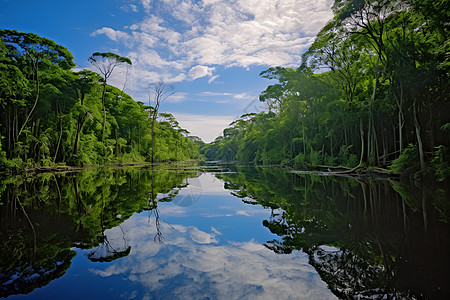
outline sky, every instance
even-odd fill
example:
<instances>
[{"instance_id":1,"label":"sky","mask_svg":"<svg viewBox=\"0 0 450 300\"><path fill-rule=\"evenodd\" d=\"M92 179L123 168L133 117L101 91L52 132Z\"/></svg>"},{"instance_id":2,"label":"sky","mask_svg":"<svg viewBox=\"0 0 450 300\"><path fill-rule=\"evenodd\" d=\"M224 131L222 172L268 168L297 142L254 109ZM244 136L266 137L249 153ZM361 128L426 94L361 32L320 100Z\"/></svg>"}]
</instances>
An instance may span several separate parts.
<instances>
[{"instance_id":1,"label":"sky","mask_svg":"<svg viewBox=\"0 0 450 300\"><path fill-rule=\"evenodd\" d=\"M272 82L259 76L262 71L275 66L298 67L302 54L314 40L315 36L332 16L331 7L334 0L107 0L0 0L0 28L34 33L52 40L65 47L73 54L77 69L94 69L88 59L93 52L113 52L131 59L134 65L116 70L109 83L122 89L136 100L149 104L150 84L163 81L174 86L176 93L161 104L160 111L172 113L183 127L206 142L212 142L232 122L245 113L264 111L265 105L258 100L258 96Z\"/></svg>"}]
</instances>

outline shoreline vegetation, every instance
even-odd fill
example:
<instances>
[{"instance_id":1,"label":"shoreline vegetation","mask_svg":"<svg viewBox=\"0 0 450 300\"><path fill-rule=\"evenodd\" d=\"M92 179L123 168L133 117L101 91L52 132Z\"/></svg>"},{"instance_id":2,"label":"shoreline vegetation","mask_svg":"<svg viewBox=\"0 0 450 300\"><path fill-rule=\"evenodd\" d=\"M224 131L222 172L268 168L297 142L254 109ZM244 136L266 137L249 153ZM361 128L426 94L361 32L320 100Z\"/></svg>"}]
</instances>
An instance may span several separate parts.
<instances>
[{"instance_id":1,"label":"shoreline vegetation","mask_svg":"<svg viewBox=\"0 0 450 300\"><path fill-rule=\"evenodd\" d=\"M108 80L115 68L121 65L132 66L132 60L113 53L93 53L89 61L100 74L89 70L71 71L75 67L72 54L64 47L36 34L0 29L0 171L5 170L13 173L33 169L39 172L49 170L63 170L70 166L77 167L115 163L123 163L181 161L200 158L198 147L202 142L200 138L189 135L188 131L182 128L172 114L158 111L160 103L173 94L172 87L164 82L149 84L149 101L137 101L124 92L127 78L122 89L109 85Z\"/></svg>"},{"instance_id":2,"label":"shoreline vegetation","mask_svg":"<svg viewBox=\"0 0 450 300\"><path fill-rule=\"evenodd\" d=\"M401 176L413 180L428 177L440 182L446 182L450 176L450 61L449 26L444 26L450 17L450 12L442 7L443 3L437 1L409 0L396 1L344 0L335 2L332 8L334 16L317 35L314 42L303 55L298 68L272 67L259 74L273 82L260 95L259 100L267 104L269 110L245 114L235 121L212 143L200 148L200 152L208 159L237 161L262 165L279 164L331 175L358 173L362 175L377 174L384 176Z\"/></svg>"},{"instance_id":3,"label":"shoreline vegetation","mask_svg":"<svg viewBox=\"0 0 450 300\"><path fill-rule=\"evenodd\" d=\"M34 169L39 172L64 170L65 165L75 167L115 164L127 164L195 160L236 161L243 164L288 166L295 169L327 175L400 176L411 179L429 177L440 182L447 182L450 175L450 47L448 21L450 11L441 8L442 2L429 0L373 1L344 0L335 2L332 8L334 16L317 35L314 42L303 55L298 68L271 67L259 75L276 83L269 85L260 95L259 100L267 104L268 110L244 114L223 131L223 135L208 144L181 128L172 114L158 112L160 102L174 93L172 87L163 83L152 83L154 96L152 105L131 98L123 89L108 85L108 79L116 66L131 66L133 61L113 53L93 53L90 61L99 74L89 70L71 71L75 66L72 55L66 48L36 34L0 29L0 160L0 170L20 171Z\"/></svg>"},{"instance_id":4,"label":"shoreline vegetation","mask_svg":"<svg viewBox=\"0 0 450 300\"><path fill-rule=\"evenodd\" d=\"M77 166L62 165L52 166L42 166L24 169L16 170L13 175L21 175L47 173L56 173L75 172L82 171L94 168L100 168L145 167L161 167L166 171L191 171L214 172L227 172L230 170L226 165L245 165L238 161L212 161L191 160L187 161L149 162L129 162L125 163L121 162L112 163L101 165ZM388 170L380 168L373 168L369 169L363 168L351 168L343 166L327 166L321 165L315 166L309 165L305 165L300 168L292 166L278 164L274 165L252 165L249 166L264 168L284 168L287 172L295 174L304 174L324 176L337 176L357 178L362 178L366 177L373 178L381 178L398 179L402 176L393 173ZM176 166L170 169L171 164Z\"/></svg>"}]
</instances>

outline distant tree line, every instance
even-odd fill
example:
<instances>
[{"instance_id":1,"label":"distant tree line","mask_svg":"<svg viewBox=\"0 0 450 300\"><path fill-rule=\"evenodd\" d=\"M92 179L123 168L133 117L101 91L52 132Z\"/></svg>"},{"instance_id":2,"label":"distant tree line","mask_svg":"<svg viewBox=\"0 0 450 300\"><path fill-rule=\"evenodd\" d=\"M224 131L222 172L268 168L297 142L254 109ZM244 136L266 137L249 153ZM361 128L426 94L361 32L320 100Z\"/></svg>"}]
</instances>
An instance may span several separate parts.
<instances>
[{"instance_id":1,"label":"distant tree line","mask_svg":"<svg viewBox=\"0 0 450 300\"><path fill-rule=\"evenodd\" d=\"M334 17L318 34L314 42L302 57L302 61L297 69L275 67L262 72L262 77L279 81L261 93L260 100L269 104L269 111L244 115L224 130L223 135L200 150L210 159L236 160L260 164L321 165L341 165L358 168L365 167L388 167L395 172L432 173L442 180L450 175L450 112L449 91L450 52L449 29L450 12L448 8L449 1L415 0L336 0L333 7Z\"/></svg>"},{"instance_id":2,"label":"distant tree line","mask_svg":"<svg viewBox=\"0 0 450 300\"><path fill-rule=\"evenodd\" d=\"M75 72L71 69L75 67L72 54L64 47L50 40L31 33L23 33L12 30L0 30L0 169L11 168L23 168L61 164L80 165L100 164L116 162L157 161L175 161L193 159L199 156L197 139L188 136L187 131L180 128L179 124L171 114L160 114L156 108L134 100L122 90L108 84L107 80L115 68L121 64L133 64L128 58L119 56L113 53L94 53L89 60L100 74L87 70Z\"/></svg>"}]
</instances>

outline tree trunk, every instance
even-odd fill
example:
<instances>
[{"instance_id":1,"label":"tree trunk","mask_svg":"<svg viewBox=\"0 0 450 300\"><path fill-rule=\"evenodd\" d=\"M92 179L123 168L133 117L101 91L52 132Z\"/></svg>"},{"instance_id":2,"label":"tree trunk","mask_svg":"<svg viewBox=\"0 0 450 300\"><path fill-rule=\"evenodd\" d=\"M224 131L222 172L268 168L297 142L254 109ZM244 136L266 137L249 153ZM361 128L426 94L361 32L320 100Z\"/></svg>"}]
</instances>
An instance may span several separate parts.
<instances>
[{"instance_id":1,"label":"tree trunk","mask_svg":"<svg viewBox=\"0 0 450 300\"><path fill-rule=\"evenodd\" d=\"M11 123L11 114L10 112L7 116L7 143L8 154L11 150L11 144L12 130L11 130L13 125Z\"/></svg>"},{"instance_id":2,"label":"tree trunk","mask_svg":"<svg viewBox=\"0 0 450 300\"><path fill-rule=\"evenodd\" d=\"M102 137L102 141L103 143L105 138L106 122L106 112L105 103L106 85L106 79L105 77L105 82L103 86L102 96L102 100L103 116L103 120Z\"/></svg>"},{"instance_id":3,"label":"tree trunk","mask_svg":"<svg viewBox=\"0 0 450 300\"><path fill-rule=\"evenodd\" d=\"M368 130L368 134L367 141L368 139L367 150L367 159L370 163L372 159L374 154L374 138L375 130L374 123L373 110L373 106L376 95L377 87L378 87L379 75L378 66L376 66L376 74L375 83L370 101L369 108L369 119Z\"/></svg>"},{"instance_id":4,"label":"tree trunk","mask_svg":"<svg viewBox=\"0 0 450 300\"><path fill-rule=\"evenodd\" d=\"M361 145L361 152L359 166L361 166L363 165L364 155L364 151L365 147L364 142L364 132L362 119L360 119L360 127Z\"/></svg>"},{"instance_id":5,"label":"tree trunk","mask_svg":"<svg viewBox=\"0 0 450 300\"><path fill-rule=\"evenodd\" d=\"M60 133L58 141L57 146L53 160L55 163L56 161L57 155L59 151L59 149L61 142L63 131L61 118L59 118L60 128Z\"/></svg>"},{"instance_id":6,"label":"tree trunk","mask_svg":"<svg viewBox=\"0 0 450 300\"><path fill-rule=\"evenodd\" d=\"M74 145L73 154L76 155L77 155L79 146L79 140L81 133L82 128L85 121L89 113L86 111L83 117L79 117L77 125L77 130Z\"/></svg>"},{"instance_id":7,"label":"tree trunk","mask_svg":"<svg viewBox=\"0 0 450 300\"><path fill-rule=\"evenodd\" d=\"M425 165L424 158L423 145L421 135L421 129L418 121L417 114L416 100L415 98L413 106L414 114L414 123L417 141L418 143L419 156L421 168L422 171L425 171Z\"/></svg>"},{"instance_id":8,"label":"tree trunk","mask_svg":"<svg viewBox=\"0 0 450 300\"><path fill-rule=\"evenodd\" d=\"M402 108L403 104L403 86L401 85L400 97L398 105L399 110L398 114L399 128L399 146L400 154L403 150L403 124L404 126L403 117L403 112Z\"/></svg>"},{"instance_id":9,"label":"tree trunk","mask_svg":"<svg viewBox=\"0 0 450 300\"><path fill-rule=\"evenodd\" d=\"M31 110L28 114L22 126L17 135L17 138L20 138L19 137L26 125L35 109L37 105L39 98L40 95L38 69L38 63L33 61L33 67L35 71L36 79L36 92L35 101L33 106Z\"/></svg>"},{"instance_id":10,"label":"tree trunk","mask_svg":"<svg viewBox=\"0 0 450 300\"><path fill-rule=\"evenodd\" d=\"M151 158L151 162L153 165L154 161L154 157L155 147L154 149L155 143L155 134L154 130L156 119L156 114L155 112L152 116L152 124L151 128L152 134L151 133L152 139L152 143Z\"/></svg>"}]
</instances>

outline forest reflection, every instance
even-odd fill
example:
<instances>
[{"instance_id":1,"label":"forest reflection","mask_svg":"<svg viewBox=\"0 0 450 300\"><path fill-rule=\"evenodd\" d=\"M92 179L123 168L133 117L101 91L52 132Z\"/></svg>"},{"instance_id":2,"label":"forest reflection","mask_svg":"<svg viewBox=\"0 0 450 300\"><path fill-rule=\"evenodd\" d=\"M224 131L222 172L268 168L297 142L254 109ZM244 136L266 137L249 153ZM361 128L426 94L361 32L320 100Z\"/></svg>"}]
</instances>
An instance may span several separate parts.
<instances>
[{"instance_id":1,"label":"forest reflection","mask_svg":"<svg viewBox=\"0 0 450 300\"><path fill-rule=\"evenodd\" d=\"M312 295L328 299L330 294L318 274L336 296L343 298L386 298L425 299L448 298L450 240L448 186L435 184L418 185L383 179L362 179L295 174L281 168L258 168L228 165L231 172L223 172L226 168L204 169L186 167L176 168L103 168L74 172L11 177L0 180L0 258L0 297L29 293L64 275L74 262L77 251L85 253L90 263L112 263L93 266L81 276L97 276L99 281L119 275L128 281L119 288L131 294L129 284L139 282L142 295L160 296L189 291L191 296L227 298L232 292L236 299L247 294L287 298L292 297L308 299ZM260 240L255 239L255 228L245 228L239 216L254 220L269 234ZM164 220L171 215L181 216L169 223ZM236 239L244 231L246 238ZM256 213L249 217L253 208Z\"/></svg>"},{"instance_id":2,"label":"forest reflection","mask_svg":"<svg viewBox=\"0 0 450 300\"><path fill-rule=\"evenodd\" d=\"M131 249L123 232L120 239L111 241L104 232L112 228L120 229L120 224L131 217L135 213L147 210L155 215L157 228L159 224L157 203L171 201L180 189L186 186L188 178L200 175L196 170L186 171L182 169L177 171L160 168L148 170L144 168L100 168L79 172L52 174L52 173L24 176L14 176L0 180L0 214L1 218L0 269L0 298L15 294L26 294L64 275L76 253L72 248L89 249L88 258L94 262L107 262L128 255ZM162 239L161 235L155 238Z\"/></svg>"},{"instance_id":3,"label":"forest reflection","mask_svg":"<svg viewBox=\"0 0 450 300\"><path fill-rule=\"evenodd\" d=\"M225 187L231 190L233 194L249 204L261 205L272 210L270 218L263 221L263 225L280 237L266 242L265 246L276 253L289 254L294 250L301 250L308 253L310 264L314 266L333 293L341 298L386 299L398 298L415 299L435 299L448 298L450 294L448 283L450 279L449 273L450 233L449 221L450 211L448 188L444 185L429 184L425 185L405 184L397 181L376 179L361 179L294 174L288 173L285 169L237 167L235 173L217 175L226 182Z\"/></svg>"}]
</instances>

